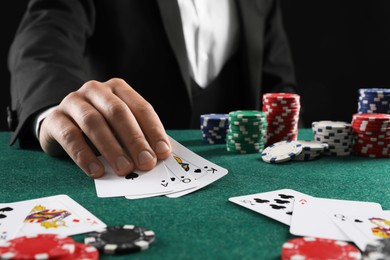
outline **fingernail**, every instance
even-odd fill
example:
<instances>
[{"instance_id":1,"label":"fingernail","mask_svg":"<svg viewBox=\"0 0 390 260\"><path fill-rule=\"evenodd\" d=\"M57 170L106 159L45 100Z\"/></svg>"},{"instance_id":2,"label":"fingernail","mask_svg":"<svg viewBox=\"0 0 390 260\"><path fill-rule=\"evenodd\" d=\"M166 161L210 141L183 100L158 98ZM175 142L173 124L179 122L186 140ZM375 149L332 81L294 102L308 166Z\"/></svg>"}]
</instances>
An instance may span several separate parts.
<instances>
[{"instance_id":1,"label":"fingernail","mask_svg":"<svg viewBox=\"0 0 390 260\"><path fill-rule=\"evenodd\" d=\"M129 167L131 164L128 159L123 156L121 156L116 159L116 165L117 171L120 171Z\"/></svg>"},{"instance_id":2,"label":"fingernail","mask_svg":"<svg viewBox=\"0 0 390 260\"><path fill-rule=\"evenodd\" d=\"M144 164L150 161L151 160L155 159L154 158L150 152L146 151L141 151L143 152L139 153L138 158L139 164Z\"/></svg>"},{"instance_id":3,"label":"fingernail","mask_svg":"<svg viewBox=\"0 0 390 260\"><path fill-rule=\"evenodd\" d=\"M101 169L101 168L97 163L93 162L89 164L89 175L92 177L94 177L98 175Z\"/></svg>"},{"instance_id":4,"label":"fingernail","mask_svg":"<svg viewBox=\"0 0 390 260\"><path fill-rule=\"evenodd\" d=\"M169 151L170 149L170 148L167 143L163 141L159 141L159 143L158 141L155 148L155 152L158 153L165 153Z\"/></svg>"}]
</instances>

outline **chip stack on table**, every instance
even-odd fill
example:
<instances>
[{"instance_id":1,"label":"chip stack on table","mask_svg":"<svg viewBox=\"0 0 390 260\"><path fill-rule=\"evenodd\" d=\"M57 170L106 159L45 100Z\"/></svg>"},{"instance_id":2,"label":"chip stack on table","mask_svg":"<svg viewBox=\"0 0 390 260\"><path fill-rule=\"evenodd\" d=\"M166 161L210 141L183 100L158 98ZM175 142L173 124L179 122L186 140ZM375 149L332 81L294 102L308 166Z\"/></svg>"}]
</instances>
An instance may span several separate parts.
<instances>
[{"instance_id":1,"label":"chip stack on table","mask_svg":"<svg viewBox=\"0 0 390 260\"><path fill-rule=\"evenodd\" d=\"M390 114L390 89L380 88L367 88L363 89L359 89L358 108L358 113L379 113Z\"/></svg>"},{"instance_id":2,"label":"chip stack on table","mask_svg":"<svg viewBox=\"0 0 390 260\"><path fill-rule=\"evenodd\" d=\"M200 116L200 126L202 133L202 138L204 143L211 144L224 144L226 141L226 132L229 126L229 115L227 114L205 114Z\"/></svg>"},{"instance_id":3,"label":"chip stack on table","mask_svg":"<svg viewBox=\"0 0 390 260\"><path fill-rule=\"evenodd\" d=\"M38 234L36 235L19 237L6 242L0 245L0 259L68 259L66 260L85 259L95 260L99 258L99 253L95 247L75 242L72 238L53 234Z\"/></svg>"},{"instance_id":4,"label":"chip stack on table","mask_svg":"<svg viewBox=\"0 0 390 260\"><path fill-rule=\"evenodd\" d=\"M252 110L240 110L238 111L233 111L229 113L229 128L226 135L226 143L227 151L245 154L246 153L256 153L260 152L264 149L266 133L267 129L266 114L260 111Z\"/></svg>"},{"instance_id":5,"label":"chip stack on table","mask_svg":"<svg viewBox=\"0 0 390 260\"><path fill-rule=\"evenodd\" d=\"M268 145L284 140L297 140L298 132L298 126L300 107L300 96L296 94L280 93L268 93L263 95L262 99L263 105L262 111L267 113L267 120L268 124L267 133L267 145Z\"/></svg>"},{"instance_id":6,"label":"chip stack on table","mask_svg":"<svg viewBox=\"0 0 390 260\"><path fill-rule=\"evenodd\" d=\"M324 154L328 155L341 156L348 156L352 153L353 139L351 124L346 122L336 121L319 121L312 123L312 129L314 133L314 140L328 144L328 147Z\"/></svg>"},{"instance_id":7,"label":"chip stack on table","mask_svg":"<svg viewBox=\"0 0 390 260\"><path fill-rule=\"evenodd\" d=\"M302 146L302 152L293 158L291 159L299 161L304 161L313 160L317 158L327 150L329 146L327 143L323 143L318 141L310 140L298 140L298 141Z\"/></svg>"},{"instance_id":8,"label":"chip stack on table","mask_svg":"<svg viewBox=\"0 0 390 260\"><path fill-rule=\"evenodd\" d=\"M354 114L352 120L352 125L355 141L353 147L354 152L358 155L376 158L390 158L390 115L386 114Z\"/></svg>"}]
</instances>

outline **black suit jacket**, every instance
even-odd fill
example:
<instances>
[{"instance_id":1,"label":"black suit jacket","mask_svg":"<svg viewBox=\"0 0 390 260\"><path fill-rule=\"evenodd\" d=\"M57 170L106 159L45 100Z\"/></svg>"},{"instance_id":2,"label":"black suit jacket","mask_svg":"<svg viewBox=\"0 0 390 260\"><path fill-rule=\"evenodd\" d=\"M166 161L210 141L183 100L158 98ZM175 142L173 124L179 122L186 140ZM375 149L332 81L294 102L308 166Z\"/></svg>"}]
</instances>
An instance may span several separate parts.
<instances>
[{"instance_id":1,"label":"black suit jacket","mask_svg":"<svg viewBox=\"0 0 390 260\"><path fill-rule=\"evenodd\" d=\"M36 113L48 107L59 104L67 94L78 89L86 81L92 79L105 81L113 77L123 78L152 104L167 129L189 128L188 119L191 114L191 88L186 50L178 4L175 0L31 0L17 32L9 54L9 67L11 74L12 109L17 113L17 125L11 140L12 144L18 137L22 146L36 141L32 134L31 122ZM240 23L240 60L243 76L242 88L245 92L245 108L260 109L262 93L276 91L283 86L295 84L295 79L287 40L283 29L278 0L235 0Z\"/></svg>"}]
</instances>

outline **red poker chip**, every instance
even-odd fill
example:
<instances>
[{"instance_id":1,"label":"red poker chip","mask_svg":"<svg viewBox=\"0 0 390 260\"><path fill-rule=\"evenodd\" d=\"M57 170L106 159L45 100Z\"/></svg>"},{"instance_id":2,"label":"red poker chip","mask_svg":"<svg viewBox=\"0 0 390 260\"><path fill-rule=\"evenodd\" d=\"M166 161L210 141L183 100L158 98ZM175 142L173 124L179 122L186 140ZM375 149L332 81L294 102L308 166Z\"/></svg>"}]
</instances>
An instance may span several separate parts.
<instances>
[{"instance_id":1,"label":"red poker chip","mask_svg":"<svg viewBox=\"0 0 390 260\"><path fill-rule=\"evenodd\" d=\"M56 259L61 260L98 260L99 258L99 251L94 247L93 246L81 243L75 243L75 251L72 255L68 256L64 256Z\"/></svg>"},{"instance_id":2,"label":"red poker chip","mask_svg":"<svg viewBox=\"0 0 390 260\"><path fill-rule=\"evenodd\" d=\"M390 115L388 114L381 114L367 113L364 113L360 114L353 114L352 118L353 120L357 120L362 119L360 120L377 121L389 121L390 119Z\"/></svg>"},{"instance_id":3,"label":"red poker chip","mask_svg":"<svg viewBox=\"0 0 390 260\"><path fill-rule=\"evenodd\" d=\"M0 245L0 259L45 259L63 257L67 257L75 252L75 242L72 238L53 234L37 234L39 235L18 237Z\"/></svg>"},{"instance_id":4,"label":"red poker chip","mask_svg":"<svg viewBox=\"0 0 390 260\"><path fill-rule=\"evenodd\" d=\"M263 96L263 98L272 99L272 98L279 99L279 98L284 99L298 99L301 97L297 94L287 93L265 93Z\"/></svg>"},{"instance_id":5,"label":"red poker chip","mask_svg":"<svg viewBox=\"0 0 390 260\"><path fill-rule=\"evenodd\" d=\"M352 120L353 123L365 124L372 125L388 125L390 124L390 120L373 121L371 120L359 118L357 118Z\"/></svg>"},{"instance_id":6,"label":"red poker chip","mask_svg":"<svg viewBox=\"0 0 390 260\"><path fill-rule=\"evenodd\" d=\"M296 259L307 259L305 260L314 259L353 260L357 259L361 259L361 254L359 250L354 246L346 242L328 239L304 237L292 239L284 243L282 247L281 260Z\"/></svg>"}]
</instances>

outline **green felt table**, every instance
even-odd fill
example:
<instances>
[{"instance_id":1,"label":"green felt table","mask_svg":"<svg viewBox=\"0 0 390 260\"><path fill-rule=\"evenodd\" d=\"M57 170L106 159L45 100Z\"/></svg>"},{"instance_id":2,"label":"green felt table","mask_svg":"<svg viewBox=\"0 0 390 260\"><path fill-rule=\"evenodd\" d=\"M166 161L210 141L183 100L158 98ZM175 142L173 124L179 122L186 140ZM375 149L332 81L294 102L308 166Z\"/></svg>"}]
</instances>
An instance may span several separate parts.
<instances>
[{"instance_id":1,"label":"green felt table","mask_svg":"<svg viewBox=\"0 0 390 260\"><path fill-rule=\"evenodd\" d=\"M0 203L12 202L65 193L85 207L108 225L134 224L151 229L156 232L156 240L148 250L131 255L132 259L279 259L282 243L293 237L289 232L289 227L264 216L229 202L229 197L251 194L286 188L293 189L317 197L378 202L385 209L390 209L390 159L374 159L354 156L344 157L323 157L313 161L303 162L293 161L280 164L270 164L263 162L258 154L239 155L227 152L224 145L202 145L200 130L189 130L179 131L173 130L167 132L176 140L203 157L229 170L228 175L208 186L198 191L180 198L172 199L163 196L137 200L128 200L124 198L97 198L93 180L88 178L70 159L52 158L40 151L18 149L18 145L10 147L8 143L10 136L9 132L0 132L0 182ZM312 139L312 132L308 129L300 129L298 139ZM102 256L101 259L126 259L130 256ZM75 239L82 242L83 235L77 235Z\"/></svg>"}]
</instances>

